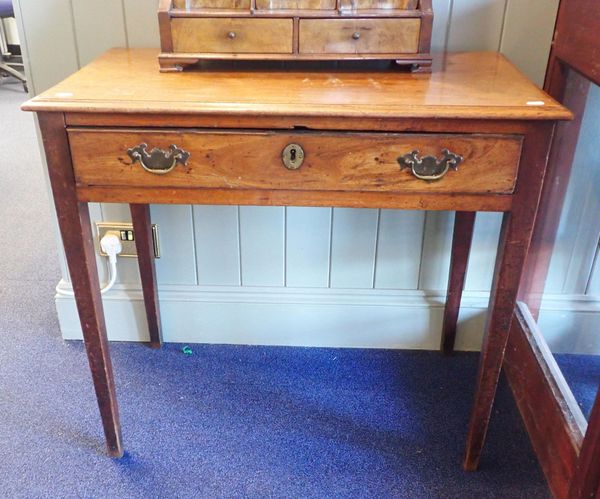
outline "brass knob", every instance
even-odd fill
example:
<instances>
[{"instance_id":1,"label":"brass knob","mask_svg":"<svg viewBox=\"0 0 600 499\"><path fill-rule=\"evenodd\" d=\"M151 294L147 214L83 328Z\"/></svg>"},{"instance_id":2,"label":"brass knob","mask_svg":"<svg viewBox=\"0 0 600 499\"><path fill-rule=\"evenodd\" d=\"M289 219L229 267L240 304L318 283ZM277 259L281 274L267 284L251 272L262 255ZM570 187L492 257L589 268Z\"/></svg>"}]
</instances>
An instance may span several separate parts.
<instances>
[{"instance_id":1,"label":"brass knob","mask_svg":"<svg viewBox=\"0 0 600 499\"><path fill-rule=\"evenodd\" d=\"M358 31L353 33L352 38L355 40L359 40L361 36L360 31L359 33Z\"/></svg>"},{"instance_id":2,"label":"brass knob","mask_svg":"<svg viewBox=\"0 0 600 499\"><path fill-rule=\"evenodd\" d=\"M232 31L230 31L227 35L229 39L233 40L234 39L236 38L236 33Z\"/></svg>"}]
</instances>

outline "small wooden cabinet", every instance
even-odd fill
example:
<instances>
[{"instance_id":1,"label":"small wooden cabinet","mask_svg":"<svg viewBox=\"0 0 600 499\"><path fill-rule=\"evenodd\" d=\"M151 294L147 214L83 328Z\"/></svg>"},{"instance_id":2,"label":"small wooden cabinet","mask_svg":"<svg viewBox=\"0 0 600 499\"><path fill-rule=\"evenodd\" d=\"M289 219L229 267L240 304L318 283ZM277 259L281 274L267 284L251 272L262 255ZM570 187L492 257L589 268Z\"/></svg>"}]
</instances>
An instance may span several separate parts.
<instances>
[{"instance_id":1,"label":"small wooden cabinet","mask_svg":"<svg viewBox=\"0 0 600 499\"><path fill-rule=\"evenodd\" d=\"M388 60L411 67L413 71L428 72L431 66L430 50L433 15L431 0L161 0L159 19L161 39L161 53L159 57L161 71L180 71L185 67L207 59L280 60Z\"/></svg>"}]
</instances>

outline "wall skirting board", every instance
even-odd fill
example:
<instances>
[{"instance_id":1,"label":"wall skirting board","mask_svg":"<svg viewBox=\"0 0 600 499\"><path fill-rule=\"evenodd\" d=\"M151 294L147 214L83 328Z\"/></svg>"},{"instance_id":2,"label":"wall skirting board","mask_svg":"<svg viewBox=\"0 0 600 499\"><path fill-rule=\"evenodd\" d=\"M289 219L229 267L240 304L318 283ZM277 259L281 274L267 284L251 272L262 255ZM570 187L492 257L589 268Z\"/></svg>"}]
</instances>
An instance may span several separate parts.
<instances>
[{"instance_id":1,"label":"wall skirting board","mask_svg":"<svg viewBox=\"0 0 600 499\"><path fill-rule=\"evenodd\" d=\"M444 292L278 288L162 286L159 291L165 342L367 348L421 349L435 350L439 345L444 299ZM579 295L551 295L545 297L540 320L542 330L554 352L600 354L600 336L597 326L600 322L600 299ZM147 341L147 335L141 288L120 285L103 298L109 338L115 341ZM479 351L489 295L484 292L466 292L460 315L456 349L466 351ZM73 340L82 338L74 299L57 294L56 303L63 338Z\"/></svg>"}]
</instances>

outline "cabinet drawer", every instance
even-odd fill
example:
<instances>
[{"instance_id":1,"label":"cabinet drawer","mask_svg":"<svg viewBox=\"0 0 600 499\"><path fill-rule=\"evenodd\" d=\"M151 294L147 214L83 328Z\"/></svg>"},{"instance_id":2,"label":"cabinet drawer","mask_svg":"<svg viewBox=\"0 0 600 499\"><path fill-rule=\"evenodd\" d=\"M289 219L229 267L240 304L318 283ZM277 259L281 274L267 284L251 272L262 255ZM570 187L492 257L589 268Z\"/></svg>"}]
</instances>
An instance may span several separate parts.
<instances>
[{"instance_id":1,"label":"cabinet drawer","mask_svg":"<svg viewBox=\"0 0 600 499\"><path fill-rule=\"evenodd\" d=\"M340 6L341 10L348 11L371 10L413 10L417 8L418 4L418 0L340 0Z\"/></svg>"},{"instance_id":2,"label":"cabinet drawer","mask_svg":"<svg viewBox=\"0 0 600 499\"><path fill-rule=\"evenodd\" d=\"M283 9L307 10L334 10L336 7L336 0L256 0L256 10L279 10Z\"/></svg>"},{"instance_id":3,"label":"cabinet drawer","mask_svg":"<svg viewBox=\"0 0 600 499\"><path fill-rule=\"evenodd\" d=\"M182 53L264 53L283 54L292 53L293 25L292 19L257 19L235 18L178 18L171 21L174 51Z\"/></svg>"},{"instance_id":4,"label":"cabinet drawer","mask_svg":"<svg viewBox=\"0 0 600 499\"><path fill-rule=\"evenodd\" d=\"M520 155L522 140L516 136L391 134L369 133L321 133L177 131L137 131L69 129L69 136L77 185L85 186L115 186L247 189L268 189L319 191L429 192L454 193L511 193L514 188ZM446 174L436 181L422 180L424 168L429 176L444 173L444 149L463 157L457 169L449 165ZM303 163L295 170L284 166L282 153L289 144L296 144L296 161L303 150ZM186 160L176 164L170 156L171 144L190 155ZM418 151L416 158L430 156L421 165L413 164L412 168L402 159L414 151ZM146 143L144 166L128 150ZM145 170L157 167L173 167L168 173L158 174Z\"/></svg>"},{"instance_id":5,"label":"cabinet drawer","mask_svg":"<svg viewBox=\"0 0 600 499\"><path fill-rule=\"evenodd\" d=\"M187 10L191 11L199 9L220 9L243 10L251 9L251 0L173 0L173 9Z\"/></svg>"},{"instance_id":6,"label":"cabinet drawer","mask_svg":"<svg viewBox=\"0 0 600 499\"><path fill-rule=\"evenodd\" d=\"M372 54L417 53L418 49L421 19L306 19L300 20L299 39L299 48L301 54Z\"/></svg>"}]
</instances>

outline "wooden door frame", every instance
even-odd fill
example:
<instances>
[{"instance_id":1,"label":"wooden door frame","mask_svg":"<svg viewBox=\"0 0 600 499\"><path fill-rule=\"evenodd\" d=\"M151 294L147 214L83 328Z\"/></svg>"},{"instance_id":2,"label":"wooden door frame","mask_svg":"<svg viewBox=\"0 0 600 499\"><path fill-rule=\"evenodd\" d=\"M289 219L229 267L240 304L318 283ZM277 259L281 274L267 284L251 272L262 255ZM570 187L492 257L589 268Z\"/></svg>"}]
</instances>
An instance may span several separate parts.
<instances>
[{"instance_id":1,"label":"wooden door frame","mask_svg":"<svg viewBox=\"0 0 600 499\"><path fill-rule=\"evenodd\" d=\"M572 109L576 116L575 121L558 125L550 155L547 175L531 247L520 292L520 301L513 318L504 366L505 371L534 448L551 490L555 497L574 499L600 497L600 393L596 398L588 423L583 416L536 323L567 188L590 83L600 84L600 10L600 3L596 0L561 0L545 84L545 91Z\"/></svg>"}]
</instances>

